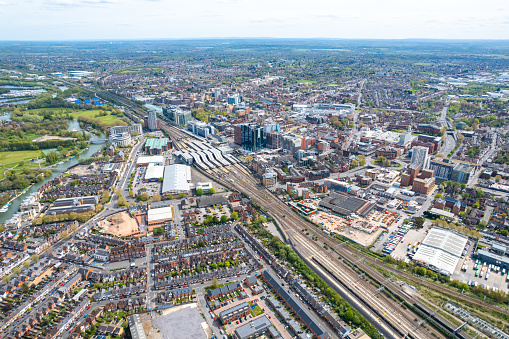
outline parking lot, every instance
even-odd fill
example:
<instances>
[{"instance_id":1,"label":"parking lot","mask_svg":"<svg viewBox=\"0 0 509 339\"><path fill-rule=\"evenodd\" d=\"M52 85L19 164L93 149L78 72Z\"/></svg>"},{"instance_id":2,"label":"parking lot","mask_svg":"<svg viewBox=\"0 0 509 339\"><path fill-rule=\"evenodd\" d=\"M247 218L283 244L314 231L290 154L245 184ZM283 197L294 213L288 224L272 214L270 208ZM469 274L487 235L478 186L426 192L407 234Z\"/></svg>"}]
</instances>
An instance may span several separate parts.
<instances>
[{"instance_id":1,"label":"parking lot","mask_svg":"<svg viewBox=\"0 0 509 339\"><path fill-rule=\"evenodd\" d=\"M454 272L450 278L455 279L463 283L468 283L470 280L473 284L477 283L478 286L484 286L490 289L497 288L505 293L509 292L508 284L509 285L507 270L503 275L501 269L498 273L493 270L486 269L483 273L482 277L480 276L475 277L476 270L474 270L475 260L468 258L460 259ZM460 268L466 263L468 268L464 271ZM488 270L490 271L487 279L486 274Z\"/></svg>"}]
</instances>

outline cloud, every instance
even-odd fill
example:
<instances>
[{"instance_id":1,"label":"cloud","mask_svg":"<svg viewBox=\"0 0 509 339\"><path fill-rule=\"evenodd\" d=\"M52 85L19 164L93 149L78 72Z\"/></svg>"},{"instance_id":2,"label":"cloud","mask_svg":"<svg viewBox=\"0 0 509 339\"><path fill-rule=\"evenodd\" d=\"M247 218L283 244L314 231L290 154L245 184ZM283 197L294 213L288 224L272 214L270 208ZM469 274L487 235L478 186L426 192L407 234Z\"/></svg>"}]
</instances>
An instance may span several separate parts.
<instances>
[{"instance_id":1,"label":"cloud","mask_svg":"<svg viewBox=\"0 0 509 339\"><path fill-rule=\"evenodd\" d=\"M83 6L94 5L92 6L99 5L108 4L117 2L117 0L48 0L46 4L50 6L63 7L70 7Z\"/></svg>"},{"instance_id":2,"label":"cloud","mask_svg":"<svg viewBox=\"0 0 509 339\"><path fill-rule=\"evenodd\" d=\"M7 6L11 5L11 3L6 1L0 1L0 6Z\"/></svg>"}]
</instances>

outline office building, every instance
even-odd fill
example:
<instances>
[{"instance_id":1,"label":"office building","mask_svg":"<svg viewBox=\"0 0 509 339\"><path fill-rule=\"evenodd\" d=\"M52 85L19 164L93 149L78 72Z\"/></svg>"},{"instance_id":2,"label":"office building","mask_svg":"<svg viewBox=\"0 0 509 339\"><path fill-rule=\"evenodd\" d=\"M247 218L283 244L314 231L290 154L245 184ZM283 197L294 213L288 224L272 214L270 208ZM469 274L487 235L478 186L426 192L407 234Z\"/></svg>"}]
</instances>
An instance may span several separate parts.
<instances>
[{"instance_id":1,"label":"office building","mask_svg":"<svg viewBox=\"0 0 509 339\"><path fill-rule=\"evenodd\" d=\"M131 134L128 132L121 132L123 133L114 134L110 134L109 139L110 144L114 146L127 146L131 144Z\"/></svg>"},{"instance_id":2,"label":"office building","mask_svg":"<svg viewBox=\"0 0 509 339\"><path fill-rule=\"evenodd\" d=\"M239 94L237 93L229 95L228 96L228 104L231 105L237 105L241 103L241 98Z\"/></svg>"},{"instance_id":3,"label":"office building","mask_svg":"<svg viewBox=\"0 0 509 339\"><path fill-rule=\"evenodd\" d=\"M301 136L294 134L284 134L282 137L282 145L283 149L287 151L288 153L293 154L297 152L299 150L304 149L305 138Z\"/></svg>"},{"instance_id":4,"label":"office building","mask_svg":"<svg viewBox=\"0 0 509 339\"><path fill-rule=\"evenodd\" d=\"M265 187L270 187L276 185L277 181L277 174L273 171L269 172L267 172L262 175L262 182Z\"/></svg>"},{"instance_id":5,"label":"office building","mask_svg":"<svg viewBox=\"0 0 509 339\"><path fill-rule=\"evenodd\" d=\"M434 175L437 181L439 182L451 180L453 170L456 163L449 159L440 158L437 158L430 160L430 169L434 170Z\"/></svg>"},{"instance_id":6,"label":"office building","mask_svg":"<svg viewBox=\"0 0 509 339\"><path fill-rule=\"evenodd\" d=\"M166 106L163 110L163 114L168 117L169 120L177 125L181 127L187 125L189 121L193 119L191 111L184 111L179 108L175 106Z\"/></svg>"},{"instance_id":7,"label":"office building","mask_svg":"<svg viewBox=\"0 0 509 339\"><path fill-rule=\"evenodd\" d=\"M115 134L130 133L132 137L135 132L137 136L143 134L142 126L139 124L133 124L131 125L110 127L109 131L111 135Z\"/></svg>"},{"instance_id":8,"label":"office building","mask_svg":"<svg viewBox=\"0 0 509 339\"><path fill-rule=\"evenodd\" d=\"M266 147L270 149L278 149L282 147L282 137L281 133L274 131L270 131L266 133L265 132L266 143Z\"/></svg>"},{"instance_id":9,"label":"office building","mask_svg":"<svg viewBox=\"0 0 509 339\"><path fill-rule=\"evenodd\" d=\"M234 126L234 142L242 147L247 150L252 151L257 151L264 147L265 147L265 140L264 136L263 127L259 125L255 124L241 124Z\"/></svg>"},{"instance_id":10,"label":"office building","mask_svg":"<svg viewBox=\"0 0 509 339\"><path fill-rule=\"evenodd\" d=\"M214 135L215 133L215 128L212 126L203 122L199 121L189 121L187 125L187 129L194 134L202 137L206 138L210 135Z\"/></svg>"},{"instance_id":11,"label":"office building","mask_svg":"<svg viewBox=\"0 0 509 339\"><path fill-rule=\"evenodd\" d=\"M452 172L451 179L451 181L456 182L463 184L467 184L472 176L475 174L475 166L472 165L467 163L457 163Z\"/></svg>"},{"instance_id":12,"label":"office building","mask_svg":"<svg viewBox=\"0 0 509 339\"><path fill-rule=\"evenodd\" d=\"M420 146L416 146L412 148L412 155L410 164L415 164L420 165L420 169L425 169L429 167L429 158L428 153L429 149L426 147Z\"/></svg>"}]
</instances>

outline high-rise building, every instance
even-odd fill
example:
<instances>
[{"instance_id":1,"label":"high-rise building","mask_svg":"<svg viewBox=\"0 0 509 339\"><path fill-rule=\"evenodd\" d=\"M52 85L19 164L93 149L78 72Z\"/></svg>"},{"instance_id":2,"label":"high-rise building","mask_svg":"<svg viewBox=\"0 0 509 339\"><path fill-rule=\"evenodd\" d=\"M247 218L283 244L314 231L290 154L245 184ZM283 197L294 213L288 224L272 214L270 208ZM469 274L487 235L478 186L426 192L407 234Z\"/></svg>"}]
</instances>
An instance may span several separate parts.
<instances>
[{"instance_id":1,"label":"high-rise building","mask_svg":"<svg viewBox=\"0 0 509 339\"><path fill-rule=\"evenodd\" d=\"M157 115L156 111L152 110L151 109L148 113L147 124L147 128L152 131L156 130L159 128Z\"/></svg>"},{"instance_id":2,"label":"high-rise building","mask_svg":"<svg viewBox=\"0 0 509 339\"><path fill-rule=\"evenodd\" d=\"M166 106L163 110L163 114L168 117L169 120L179 126L184 126L188 124L188 122L192 120L192 115L190 111L184 111L179 108L176 106Z\"/></svg>"},{"instance_id":3,"label":"high-rise building","mask_svg":"<svg viewBox=\"0 0 509 339\"><path fill-rule=\"evenodd\" d=\"M416 146L412 148L412 151L411 164L415 164L420 165L421 169L425 169L429 167L429 160L428 153L429 149L426 147L420 146Z\"/></svg>"},{"instance_id":4,"label":"high-rise building","mask_svg":"<svg viewBox=\"0 0 509 339\"><path fill-rule=\"evenodd\" d=\"M193 133L194 134L206 138L210 135L214 135L215 133L215 128L212 126L203 122L199 121L190 121L189 120L187 129Z\"/></svg>"},{"instance_id":5,"label":"high-rise building","mask_svg":"<svg viewBox=\"0 0 509 339\"><path fill-rule=\"evenodd\" d=\"M240 104L241 100L241 98L239 94L237 93L233 94L228 96L228 104L231 105L236 105Z\"/></svg>"}]
</instances>

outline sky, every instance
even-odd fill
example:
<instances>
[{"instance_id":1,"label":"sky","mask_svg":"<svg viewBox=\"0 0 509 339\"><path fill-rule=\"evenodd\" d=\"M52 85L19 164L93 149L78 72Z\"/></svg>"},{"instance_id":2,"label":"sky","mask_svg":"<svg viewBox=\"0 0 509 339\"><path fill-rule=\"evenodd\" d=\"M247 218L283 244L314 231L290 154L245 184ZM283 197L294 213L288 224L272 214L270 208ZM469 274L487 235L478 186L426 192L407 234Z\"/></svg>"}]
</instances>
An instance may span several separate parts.
<instances>
[{"instance_id":1,"label":"sky","mask_svg":"<svg viewBox=\"0 0 509 339\"><path fill-rule=\"evenodd\" d=\"M245 37L375 39L396 39L419 38L442 39L509 39L509 0L429 0L425 1L399 0L0 0L0 40L33 40L152 39L220 38Z\"/></svg>"}]
</instances>

